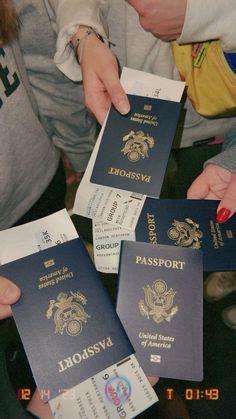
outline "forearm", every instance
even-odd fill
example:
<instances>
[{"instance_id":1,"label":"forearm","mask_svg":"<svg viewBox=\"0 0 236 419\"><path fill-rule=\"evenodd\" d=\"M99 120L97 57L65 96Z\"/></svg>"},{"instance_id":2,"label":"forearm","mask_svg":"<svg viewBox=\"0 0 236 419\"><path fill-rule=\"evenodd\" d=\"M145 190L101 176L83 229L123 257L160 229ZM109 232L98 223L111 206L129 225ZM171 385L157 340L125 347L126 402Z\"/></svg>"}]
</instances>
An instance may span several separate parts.
<instances>
[{"instance_id":1,"label":"forearm","mask_svg":"<svg viewBox=\"0 0 236 419\"><path fill-rule=\"evenodd\" d=\"M95 116L100 124L103 124L111 102L121 114L129 113L130 107L128 99L120 83L119 79L118 64L115 56L109 46L109 42L102 24L102 19L98 6L101 7L101 15L104 19L108 12L109 6L109 2L105 0L47 0L53 8L55 15L54 20L58 22L57 29L59 32L57 44L57 49L54 60L58 68L69 78L75 81L80 81L83 77L84 97L85 105ZM97 35L101 35L106 42L101 42L101 38ZM68 10L63 11L67 4L69 4Z\"/></svg>"},{"instance_id":2,"label":"forearm","mask_svg":"<svg viewBox=\"0 0 236 419\"><path fill-rule=\"evenodd\" d=\"M72 38L78 37L82 37L85 31L85 27L92 27L105 38L106 36L106 32L100 16L99 8L97 2L94 0L45 0L49 7L54 11L54 17L52 24L56 29L58 35L54 60L58 68L69 78L75 81L80 81L82 77L81 71L75 52L69 45ZM78 28L83 24L84 28Z\"/></svg>"},{"instance_id":3,"label":"forearm","mask_svg":"<svg viewBox=\"0 0 236 419\"><path fill-rule=\"evenodd\" d=\"M225 51L236 51L236 27L235 23L236 19L236 15L235 0L187 0L187 8L182 33L178 41L180 43L200 42L213 39L220 39L222 44L222 49Z\"/></svg>"}]
</instances>

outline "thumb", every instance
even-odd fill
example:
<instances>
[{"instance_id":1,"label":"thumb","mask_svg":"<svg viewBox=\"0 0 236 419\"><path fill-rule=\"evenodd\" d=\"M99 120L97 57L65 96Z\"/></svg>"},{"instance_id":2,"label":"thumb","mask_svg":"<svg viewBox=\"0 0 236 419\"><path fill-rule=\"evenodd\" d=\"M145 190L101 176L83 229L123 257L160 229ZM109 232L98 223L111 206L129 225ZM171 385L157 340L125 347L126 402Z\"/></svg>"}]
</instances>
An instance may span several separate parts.
<instances>
[{"instance_id":1,"label":"thumb","mask_svg":"<svg viewBox=\"0 0 236 419\"><path fill-rule=\"evenodd\" d=\"M229 184L227 189L217 209L217 214L216 219L218 223L223 223L227 221L236 211L236 175L235 175Z\"/></svg>"},{"instance_id":2,"label":"thumb","mask_svg":"<svg viewBox=\"0 0 236 419\"><path fill-rule=\"evenodd\" d=\"M123 88L119 79L117 71L109 71L109 74L106 69L106 72L104 72L103 79L104 86L105 86L111 101L114 106L117 110L119 112L123 115L126 115L130 110L130 106L128 98Z\"/></svg>"},{"instance_id":3,"label":"thumb","mask_svg":"<svg viewBox=\"0 0 236 419\"><path fill-rule=\"evenodd\" d=\"M203 171L193 182L187 192L187 198L190 199L203 199L208 195L209 191L209 185L207 179L207 177L205 171Z\"/></svg>"},{"instance_id":4,"label":"thumb","mask_svg":"<svg viewBox=\"0 0 236 419\"><path fill-rule=\"evenodd\" d=\"M8 279L4 277L0 277L0 304L7 304L5 305L14 304L19 298L21 293L19 288L12 282L8 280Z\"/></svg>"}]
</instances>

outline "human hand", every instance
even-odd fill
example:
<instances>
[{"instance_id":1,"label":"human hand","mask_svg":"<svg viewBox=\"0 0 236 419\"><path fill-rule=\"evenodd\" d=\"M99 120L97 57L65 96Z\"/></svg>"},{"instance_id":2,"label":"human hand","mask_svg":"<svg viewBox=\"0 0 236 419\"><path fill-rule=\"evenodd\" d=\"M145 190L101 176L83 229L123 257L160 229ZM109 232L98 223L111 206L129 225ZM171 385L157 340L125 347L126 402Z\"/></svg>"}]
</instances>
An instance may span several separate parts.
<instances>
[{"instance_id":1,"label":"human hand","mask_svg":"<svg viewBox=\"0 0 236 419\"><path fill-rule=\"evenodd\" d=\"M187 5L187 0L127 0L130 5L135 8L139 16L140 23L144 30L151 32L155 36L159 38L164 41L169 41L177 39L181 34L185 18L186 9Z\"/></svg>"},{"instance_id":2,"label":"human hand","mask_svg":"<svg viewBox=\"0 0 236 419\"><path fill-rule=\"evenodd\" d=\"M127 114L130 109L129 101L119 80L117 60L115 56L108 46L97 39L96 35L91 34L84 40L80 54L80 61L83 79L84 93L84 98L85 104L91 113L94 114L99 123L102 125L111 104L112 103L121 114Z\"/></svg>"},{"instance_id":3,"label":"human hand","mask_svg":"<svg viewBox=\"0 0 236 419\"><path fill-rule=\"evenodd\" d=\"M79 185L80 181L81 182L84 172L79 172L75 171L69 159L64 155L63 156L63 162L65 171L66 179L66 184L69 185L75 184Z\"/></svg>"},{"instance_id":4,"label":"human hand","mask_svg":"<svg viewBox=\"0 0 236 419\"><path fill-rule=\"evenodd\" d=\"M30 401L27 406L27 411L28 411L36 417L38 418L45 419L52 419L56 417L53 415L48 403L43 402L41 398L41 393L43 392L36 389Z\"/></svg>"},{"instance_id":5,"label":"human hand","mask_svg":"<svg viewBox=\"0 0 236 419\"><path fill-rule=\"evenodd\" d=\"M228 170L214 164L208 164L200 175L197 177L188 190L187 195L187 199L215 199L220 200L220 204L218 206L216 219L218 223L223 223L229 219L233 215L236 210L236 175Z\"/></svg>"},{"instance_id":6,"label":"human hand","mask_svg":"<svg viewBox=\"0 0 236 419\"><path fill-rule=\"evenodd\" d=\"M0 277L0 319L3 319L11 316L12 314L10 304L13 304L19 299L20 295L20 289L13 283L7 279L3 277Z\"/></svg>"},{"instance_id":7,"label":"human hand","mask_svg":"<svg viewBox=\"0 0 236 419\"><path fill-rule=\"evenodd\" d=\"M159 380L159 378L154 376L149 376L147 377L149 382L153 387Z\"/></svg>"}]
</instances>

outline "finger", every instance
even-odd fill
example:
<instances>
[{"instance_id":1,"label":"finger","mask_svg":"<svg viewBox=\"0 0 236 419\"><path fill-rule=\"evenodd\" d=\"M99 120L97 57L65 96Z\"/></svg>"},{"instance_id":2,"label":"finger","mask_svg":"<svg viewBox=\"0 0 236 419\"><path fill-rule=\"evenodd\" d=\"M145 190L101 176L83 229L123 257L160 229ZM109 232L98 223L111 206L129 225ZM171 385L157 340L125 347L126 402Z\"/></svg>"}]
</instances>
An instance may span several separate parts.
<instances>
[{"instance_id":1,"label":"finger","mask_svg":"<svg viewBox=\"0 0 236 419\"><path fill-rule=\"evenodd\" d=\"M204 197L204 199L209 200L220 200L220 199L219 195L210 190L209 189L209 193Z\"/></svg>"},{"instance_id":2,"label":"finger","mask_svg":"<svg viewBox=\"0 0 236 419\"><path fill-rule=\"evenodd\" d=\"M12 314L11 308L10 305L1 305L0 303L0 320L4 319L11 316Z\"/></svg>"},{"instance_id":3,"label":"finger","mask_svg":"<svg viewBox=\"0 0 236 419\"><path fill-rule=\"evenodd\" d=\"M84 102L90 113L95 116L101 126L104 121L108 111L111 103L104 86L102 82L98 79L97 75L92 77L86 77L84 80Z\"/></svg>"},{"instance_id":4,"label":"finger","mask_svg":"<svg viewBox=\"0 0 236 419\"><path fill-rule=\"evenodd\" d=\"M109 97L111 101L114 106L122 115L126 115L130 110L130 106L128 98L120 82L117 71L109 71L106 70L103 75L102 81L103 81L107 91Z\"/></svg>"},{"instance_id":5,"label":"finger","mask_svg":"<svg viewBox=\"0 0 236 419\"><path fill-rule=\"evenodd\" d=\"M130 111L130 105L127 97L120 83L115 85L110 82L106 82L106 92L103 87L98 94L98 90L95 95L92 91L90 95L88 89L85 98L85 103L89 110L94 114L101 126L105 119L111 104L111 102L120 114L125 115Z\"/></svg>"},{"instance_id":6,"label":"finger","mask_svg":"<svg viewBox=\"0 0 236 419\"><path fill-rule=\"evenodd\" d=\"M13 283L6 278L2 277L0 277L0 304L7 304L5 305L13 304L19 299L20 295L20 289Z\"/></svg>"},{"instance_id":7,"label":"finger","mask_svg":"<svg viewBox=\"0 0 236 419\"><path fill-rule=\"evenodd\" d=\"M159 380L159 377L150 376L146 377L148 378L148 380L153 387Z\"/></svg>"},{"instance_id":8,"label":"finger","mask_svg":"<svg viewBox=\"0 0 236 419\"><path fill-rule=\"evenodd\" d=\"M119 79L117 59L111 50L104 44L103 44L96 39L91 38L91 39L87 41L83 50L83 58L81 67L83 76L85 98L85 102L89 109L92 111L102 125L104 120L111 102L112 102L116 109L123 115L128 113L130 109L128 98L123 89ZM97 61L94 66L94 60L91 62L91 50L95 54Z\"/></svg>"},{"instance_id":9,"label":"finger","mask_svg":"<svg viewBox=\"0 0 236 419\"><path fill-rule=\"evenodd\" d=\"M41 398L42 394L42 390L39 390L37 388L27 406L27 411L29 411L33 416L34 417L48 419L52 419L55 417L52 413L48 403L44 403Z\"/></svg>"},{"instance_id":10,"label":"finger","mask_svg":"<svg viewBox=\"0 0 236 419\"><path fill-rule=\"evenodd\" d=\"M109 98L107 96L106 92L100 92L95 95L91 95L87 101L85 97L85 104L91 113L91 114L95 116L95 117L101 126L104 122L111 103Z\"/></svg>"},{"instance_id":11,"label":"finger","mask_svg":"<svg viewBox=\"0 0 236 419\"><path fill-rule=\"evenodd\" d=\"M217 209L217 222L222 223L226 222L236 211L236 175L234 175L233 178L230 183Z\"/></svg>"},{"instance_id":12,"label":"finger","mask_svg":"<svg viewBox=\"0 0 236 419\"><path fill-rule=\"evenodd\" d=\"M208 196L209 192L209 185L204 170L194 181L190 187L187 192L187 198L190 199L204 199Z\"/></svg>"}]
</instances>

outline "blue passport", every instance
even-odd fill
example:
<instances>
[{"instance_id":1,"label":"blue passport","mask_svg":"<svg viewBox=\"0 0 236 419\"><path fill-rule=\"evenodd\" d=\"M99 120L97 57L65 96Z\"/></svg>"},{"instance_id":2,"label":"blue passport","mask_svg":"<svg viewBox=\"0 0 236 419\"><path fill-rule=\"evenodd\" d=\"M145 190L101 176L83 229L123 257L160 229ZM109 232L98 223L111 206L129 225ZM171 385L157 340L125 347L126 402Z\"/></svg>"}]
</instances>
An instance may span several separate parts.
<instances>
[{"instance_id":1,"label":"blue passport","mask_svg":"<svg viewBox=\"0 0 236 419\"><path fill-rule=\"evenodd\" d=\"M128 95L131 107L130 113L126 115L122 115L113 107L110 109L104 132L95 162L90 181L94 183L130 191L144 194L155 198L159 198L173 140L175 135L181 107L180 103L163 100L132 95Z\"/></svg>"},{"instance_id":2,"label":"blue passport","mask_svg":"<svg viewBox=\"0 0 236 419\"><path fill-rule=\"evenodd\" d=\"M202 263L202 251L197 252L192 249L163 245L153 245L148 243L124 241L121 248L119 271L119 283L117 303L117 312L136 352L137 360L147 376L154 376L199 381L203 380L203 286Z\"/></svg>"},{"instance_id":3,"label":"blue passport","mask_svg":"<svg viewBox=\"0 0 236 419\"><path fill-rule=\"evenodd\" d=\"M19 301L12 306L13 315L27 355L38 388L45 389L50 392L50 398L57 396L62 389L69 389L133 353L133 348L116 313L115 309L80 238L65 243L1 266L0 273L18 284L22 291L22 295Z\"/></svg>"},{"instance_id":4,"label":"blue passport","mask_svg":"<svg viewBox=\"0 0 236 419\"><path fill-rule=\"evenodd\" d=\"M220 201L212 200L188 200L184 199L180 200L162 199L159 200L147 199L145 203L136 227L136 240L146 242L180 246L188 248L199 249L203 250L203 267L204 271L236 271L236 215L232 216L227 222L220 224L216 222L216 211Z\"/></svg>"}]
</instances>

